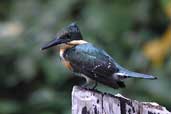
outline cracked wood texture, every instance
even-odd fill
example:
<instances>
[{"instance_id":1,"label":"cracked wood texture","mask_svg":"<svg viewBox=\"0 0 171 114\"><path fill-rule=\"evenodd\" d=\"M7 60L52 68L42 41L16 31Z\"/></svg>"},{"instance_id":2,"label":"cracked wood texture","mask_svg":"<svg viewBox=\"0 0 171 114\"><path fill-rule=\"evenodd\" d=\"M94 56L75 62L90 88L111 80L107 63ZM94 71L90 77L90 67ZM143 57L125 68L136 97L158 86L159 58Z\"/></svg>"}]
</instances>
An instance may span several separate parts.
<instances>
[{"instance_id":1,"label":"cracked wood texture","mask_svg":"<svg viewBox=\"0 0 171 114\"><path fill-rule=\"evenodd\" d=\"M114 96L114 95L103 93L96 90L94 90L78 87L79 86L75 86L73 87L72 96L72 114L171 114L171 112L167 111L165 107L161 106L156 103L148 102L141 102L134 100L133 100L126 98L119 94Z\"/></svg>"}]
</instances>

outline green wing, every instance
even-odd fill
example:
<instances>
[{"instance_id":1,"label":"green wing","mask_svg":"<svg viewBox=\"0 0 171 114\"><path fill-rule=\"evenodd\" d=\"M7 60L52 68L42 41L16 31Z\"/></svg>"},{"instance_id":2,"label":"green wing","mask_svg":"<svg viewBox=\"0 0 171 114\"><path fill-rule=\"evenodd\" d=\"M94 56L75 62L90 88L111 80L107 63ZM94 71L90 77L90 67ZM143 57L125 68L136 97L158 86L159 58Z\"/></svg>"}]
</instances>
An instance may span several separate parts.
<instances>
[{"instance_id":1,"label":"green wing","mask_svg":"<svg viewBox=\"0 0 171 114\"><path fill-rule=\"evenodd\" d=\"M113 88L124 87L125 85L121 82L112 78L113 73L117 72L118 70L115 65L114 62L114 60L103 50L96 47L89 43L84 44L78 45L72 48L67 50L65 53L64 57L68 60L69 60L72 66L74 71L72 72L80 73L85 75L106 85L112 86Z\"/></svg>"}]
</instances>

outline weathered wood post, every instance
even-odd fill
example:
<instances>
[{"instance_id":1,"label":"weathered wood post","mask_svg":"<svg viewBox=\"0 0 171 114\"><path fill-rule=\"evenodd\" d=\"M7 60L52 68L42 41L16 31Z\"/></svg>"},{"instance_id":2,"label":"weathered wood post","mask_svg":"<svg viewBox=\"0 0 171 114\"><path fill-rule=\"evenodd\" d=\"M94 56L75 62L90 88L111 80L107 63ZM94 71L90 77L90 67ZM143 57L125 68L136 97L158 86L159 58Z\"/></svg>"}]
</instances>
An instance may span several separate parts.
<instances>
[{"instance_id":1,"label":"weathered wood post","mask_svg":"<svg viewBox=\"0 0 171 114\"><path fill-rule=\"evenodd\" d=\"M114 95L102 93L101 92L83 88L76 86L73 87L72 96L72 114L171 114L165 107L161 106L156 103L146 102L141 102L134 100L129 99L124 97L120 95Z\"/></svg>"}]
</instances>

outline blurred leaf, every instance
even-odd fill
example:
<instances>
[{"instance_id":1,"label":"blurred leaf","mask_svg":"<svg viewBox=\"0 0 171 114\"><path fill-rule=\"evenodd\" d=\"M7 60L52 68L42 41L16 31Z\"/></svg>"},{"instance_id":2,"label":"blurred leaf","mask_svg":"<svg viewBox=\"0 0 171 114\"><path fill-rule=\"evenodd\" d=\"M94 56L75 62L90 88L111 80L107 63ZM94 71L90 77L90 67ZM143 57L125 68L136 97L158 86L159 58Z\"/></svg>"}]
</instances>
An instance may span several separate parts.
<instances>
[{"instance_id":1,"label":"blurred leaf","mask_svg":"<svg viewBox=\"0 0 171 114\"><path fill-rule=\"evenodd\" d=\"M48 60L43 60L42 62L43 66L43 70L47 77L46 80L49 84L53 84L58 83L59 85L63 83L64 83L64 81L68 78L70 77L67 77L67 75L68 74L66 69L62 65L59 60L59 58L55 57L54 59Z\"/></svg>"},{"instance_id":2,"label":"blurred leaf","mask_svg":"<svg viewBox=\"0 0 171 114\"><path fill-rule=\"evenodd\" d=\"M159 66L163 63L164 59L166 56L166 55L171 47L171 28L170 26L161 38L157 40L153 40L149 42L147 42L144 46L144 55L152 61L155 66Z\"/></svg>"},{"instance_id":3,"label":"blurred leaf","mask_svg":"<svg viewBox=\"0 0 171 114\"><path fill-rule=\"evenodd\" d=\"M20 108L18 104L14 101L10 100L12 101L8 100L0 100L0 113L3 114L8 114L17 112Z\"/></svg>"}]
</instances>

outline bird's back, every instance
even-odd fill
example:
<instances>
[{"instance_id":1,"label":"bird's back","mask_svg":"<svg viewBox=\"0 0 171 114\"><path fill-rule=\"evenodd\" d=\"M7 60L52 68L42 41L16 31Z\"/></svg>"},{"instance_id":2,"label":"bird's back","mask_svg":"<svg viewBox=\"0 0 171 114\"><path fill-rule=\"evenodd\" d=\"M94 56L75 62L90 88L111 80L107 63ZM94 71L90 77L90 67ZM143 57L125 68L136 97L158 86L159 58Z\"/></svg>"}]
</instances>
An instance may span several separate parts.
<instances>
[{"instance_id":1,"label":"bird's back","mask_svg":"<svg viewBox=\"0 0 171 114\"><path fill-rule=\"evenodd\" d=\"M118 80L114 80L112 76L118 69L117 69L113 60L105 51L101 49L96 47L90 43L86 43L84 44L78 45L69 49L65 51L64 56L70 63L71 64L73 68L73 72L80 73L85 75L92 79L96 80L106 85L108 85L114 88L122 87L126 86L122 82Z\"/></svg>"},{"instance_id":2,"label":"bird's back","mask_svg":"<svg viewBox=\"0 0 171 114\"><path fill-rule=\"evenodd\" d=\"M116 70L115 67L116 69L114 62L113 64L113 59L103 50L99 48L96 47L90 43L86 43L84 44L78 45L67 50L66 51L64 54L64 57L70 61L71 63L75 62L73 63L79 63L81 68L81 66L85 66L93 69L97 65L102 66L104 65L108 65L108 69L112 71L110 72L114 72Z\"/></svg>"}]
</instances>

